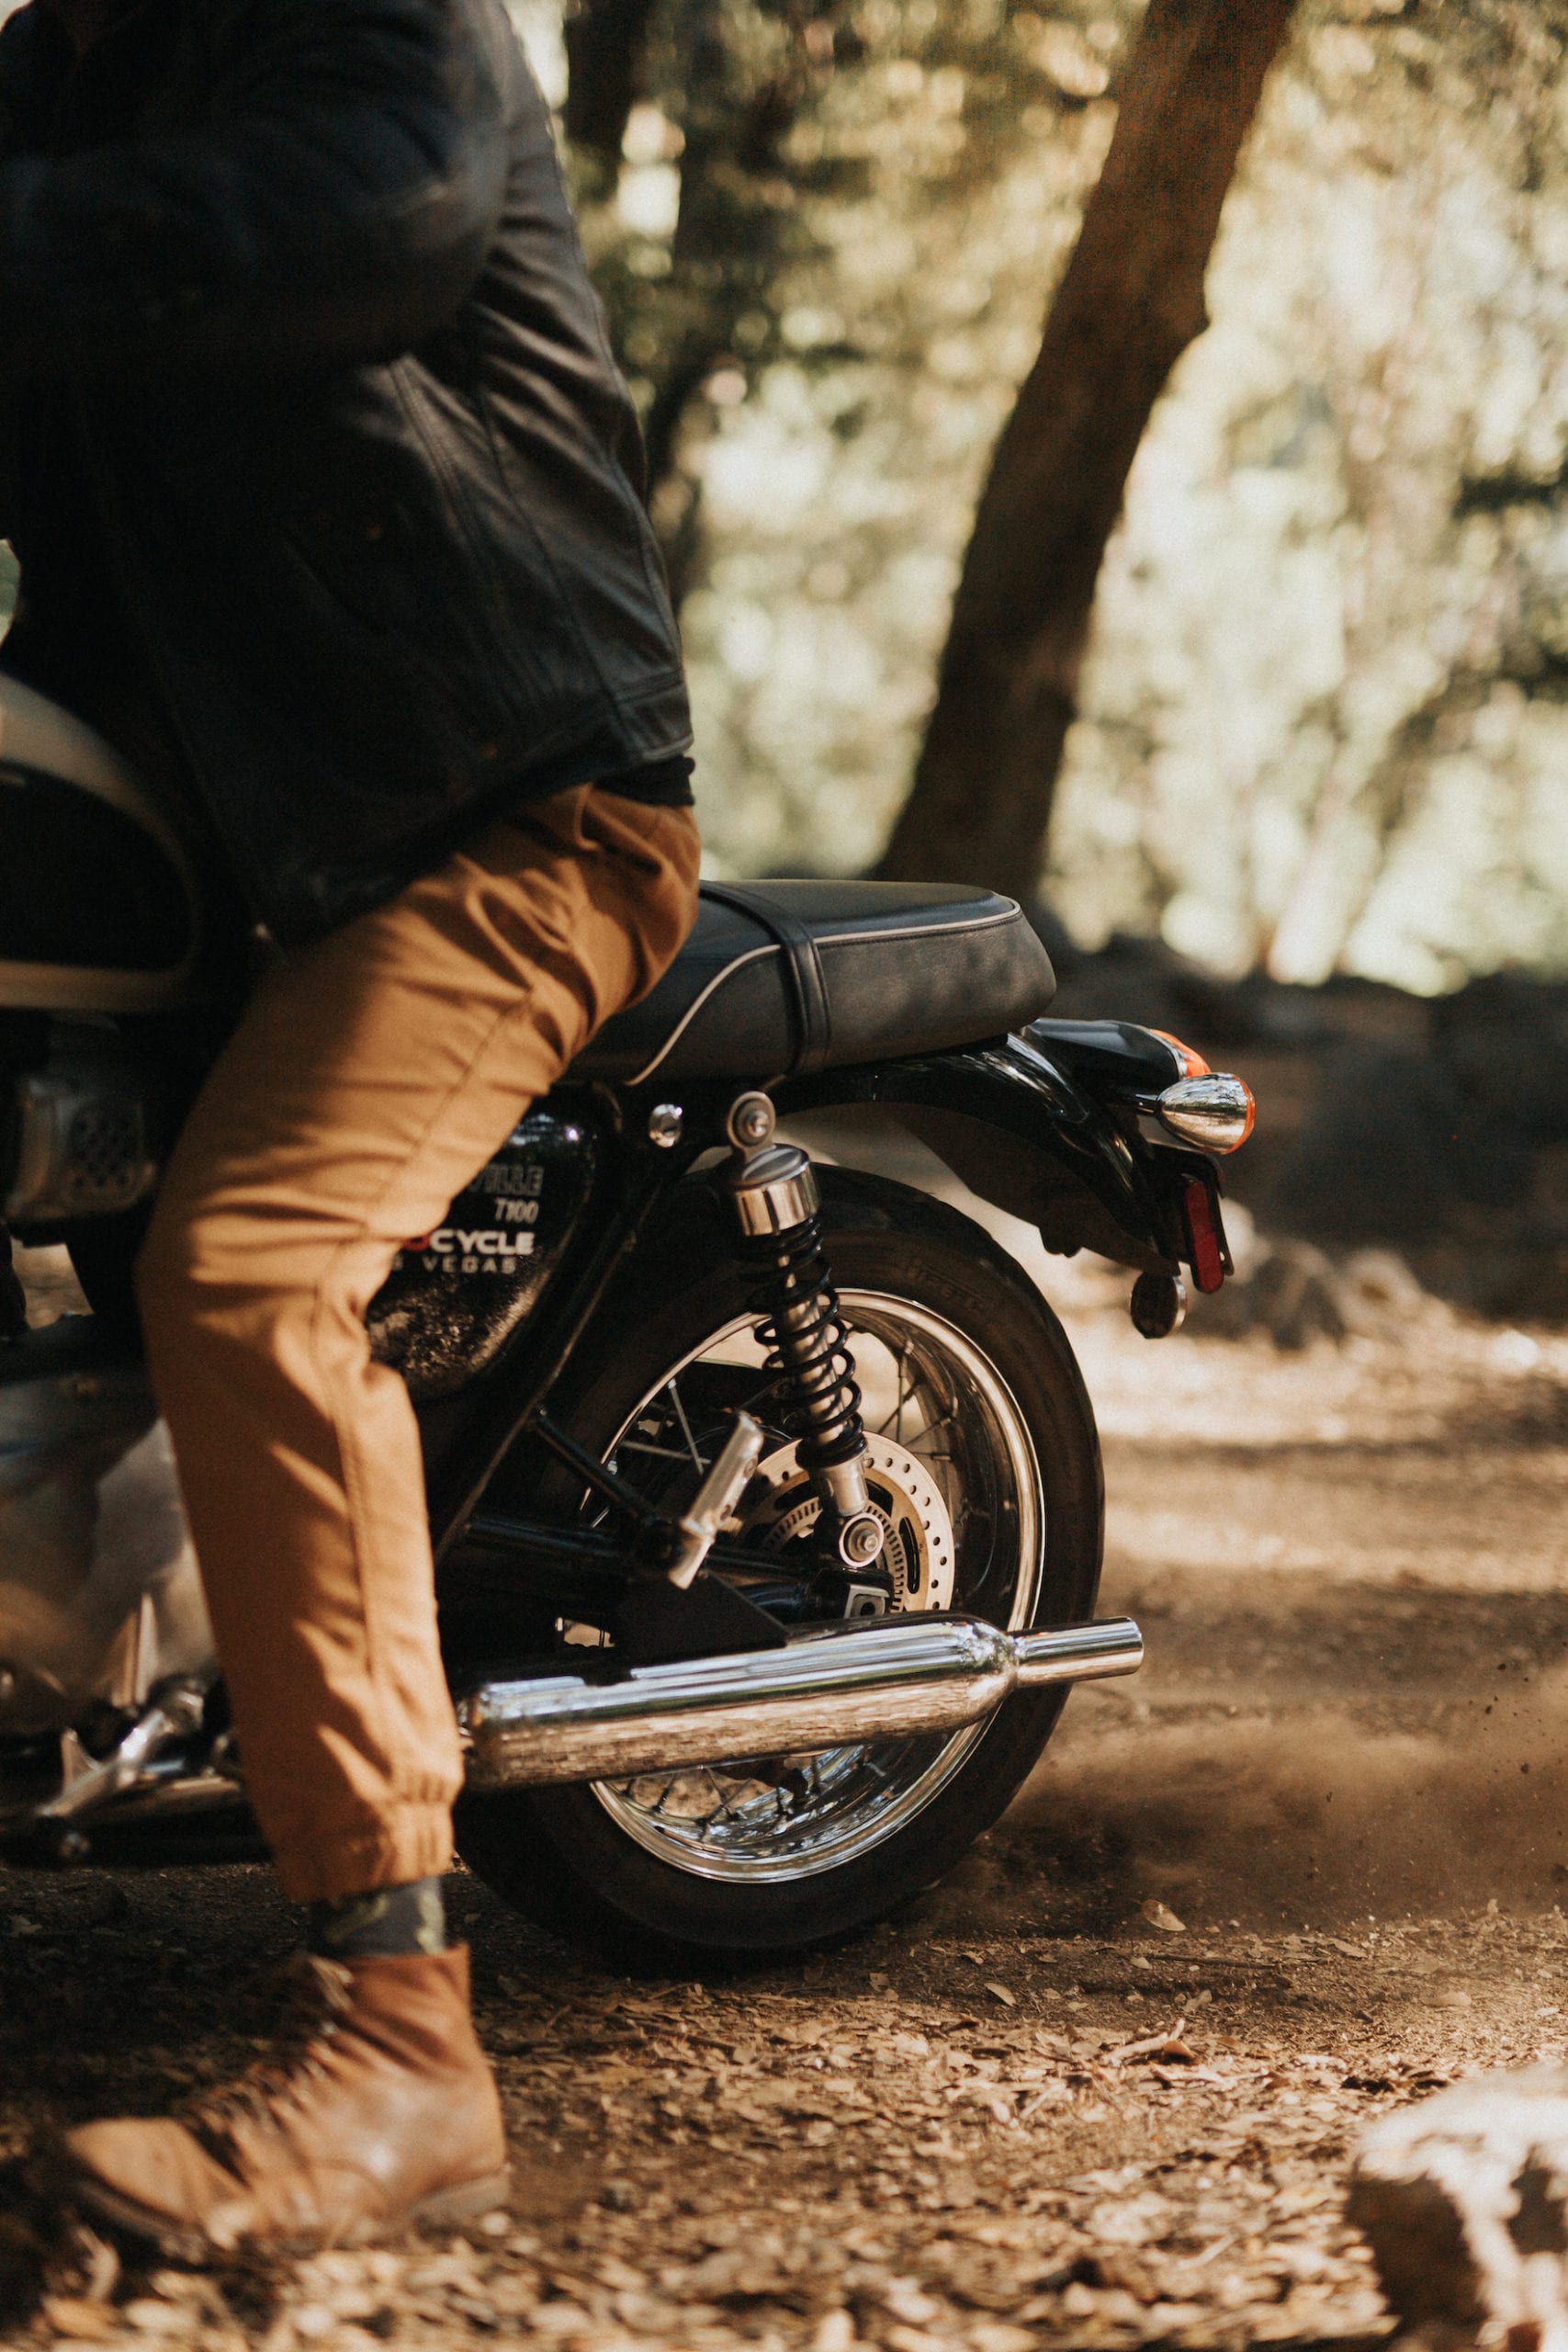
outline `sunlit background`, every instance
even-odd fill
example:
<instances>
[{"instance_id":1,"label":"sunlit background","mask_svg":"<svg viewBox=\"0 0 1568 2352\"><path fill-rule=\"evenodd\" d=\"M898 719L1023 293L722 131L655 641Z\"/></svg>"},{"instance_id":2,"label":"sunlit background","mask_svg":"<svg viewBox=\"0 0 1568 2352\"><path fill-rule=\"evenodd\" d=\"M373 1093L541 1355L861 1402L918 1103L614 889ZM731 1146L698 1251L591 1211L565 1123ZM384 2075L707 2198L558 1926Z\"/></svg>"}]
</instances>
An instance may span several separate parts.
<instances>
[{"instance_id":1,"label":"sunlit background","mask_svg":"<svg viewBox=\"0 0 1568 2352\"><path fill-rule=\"evenodd\" d=\"M1303 12L1231 194L1210 277L1211 329L1182 362L1143 447L1100 590L1092 655L1054 824L1049 888L1061 915L1090 946L1117 927L1149 932L1213 966L1311 981L1342 967L1430 992L1508 961L1557 971L1568 965L1568 96L1552 10L1354 1ZM1037 10L977 0L863 0L852 20L864 50L800 110L784 145L790 256L683 429L679 465L701 488L701 533L682 615L699 724L701 811L715 872L852 871L873 859L908 784L978 482L1111 132L1108 84L1140 11L1127 5ZM629 275L658 296L680 197L682 90L672 81L634 110L615 198L584 216L634 376L649 330L615 294ZM543 80L557 98L565 85L558 15L539 0L522 17Z\"/></svg>"}]
</instances>

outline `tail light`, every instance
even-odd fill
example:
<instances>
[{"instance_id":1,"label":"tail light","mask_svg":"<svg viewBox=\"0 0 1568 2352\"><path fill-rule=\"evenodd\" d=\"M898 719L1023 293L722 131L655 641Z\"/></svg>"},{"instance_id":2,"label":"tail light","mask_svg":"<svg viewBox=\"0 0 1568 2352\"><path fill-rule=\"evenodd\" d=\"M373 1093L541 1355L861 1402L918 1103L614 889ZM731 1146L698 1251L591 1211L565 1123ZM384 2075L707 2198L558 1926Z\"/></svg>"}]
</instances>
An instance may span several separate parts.
<instances>
[{"instance_id":1,"label":"tail light","mask_svg":"<svg viewBox=\"0 0 1568 2352\"><path fill-rule=\"evenodd\" d=\"M1153 1106L1161 1124L1181 1141L1209 1153L1226 1154L1236 1150L1251 1134L1257 1111L1254 1097L1245 1082L1234 1075L1210 1073L1201 1065L1201 1074L1189 1074L1163 1091Z\"/></svg>"},{"instance_id":2,"label":"tail light","mask_svg":"<svg viewBox=\"0 0 1568 2352\"><path fill-rule=\"evenodd\" d=\"M1196 1177L1183 1186L1183 1207L1189 1244L1189 1260L1199 1292L1211 1295L1221 1289L1227 1269L1227 1256L1210 1185Z\"/></svg>"}]
</instances>

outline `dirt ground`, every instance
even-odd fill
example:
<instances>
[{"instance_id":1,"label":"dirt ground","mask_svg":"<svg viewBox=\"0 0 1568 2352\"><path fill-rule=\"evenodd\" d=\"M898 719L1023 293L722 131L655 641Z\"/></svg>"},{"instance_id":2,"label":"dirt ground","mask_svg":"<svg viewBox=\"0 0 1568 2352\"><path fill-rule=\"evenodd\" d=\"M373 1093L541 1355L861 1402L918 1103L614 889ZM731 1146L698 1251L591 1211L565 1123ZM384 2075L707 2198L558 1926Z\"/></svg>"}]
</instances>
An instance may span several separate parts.
<instances>
[{"instance_id":1,"label":"dirt ground","mask_svg":"<svg viewBox=\"0 0 1568 2352\"><path fill-rule=\"evenodd\" d=\"M1126 1279L1068 1267L1045 1273L1079 1347L1105 1438L1111 1519L1104 1604L1142 1618L1151 1662L1137 1682L1079 1691L1032 1785L957 1877L860 1947L731 1984L630 1982L573 1961L459 1875L451 1910L474 1947L481 2029L500 2069L517 2154L513 2210L462 2234L218 2276L120 2270L111 2249L60 2232L25 2191L22 2161L50 2120L155 2106L243 2059L266 2025L268 1969L291 1944L294 1922L262 1870L0 1879L0 2278L9 2341L357 2349L523 2335L580 2352L631 2347L1008 2352L1067 2346L1373 2345L1390 2326L1362 2248L1339 2220L1349 2151L1373 2116L1472 2069L1568 2054L1568 1761L1558 1728L1568 1690L1568 1339L1478 1325L1407 1300L1380 1331L1290 1358L1257 1340L1138 1340L1117 1305Z\"/></svg>"}]
</instances>

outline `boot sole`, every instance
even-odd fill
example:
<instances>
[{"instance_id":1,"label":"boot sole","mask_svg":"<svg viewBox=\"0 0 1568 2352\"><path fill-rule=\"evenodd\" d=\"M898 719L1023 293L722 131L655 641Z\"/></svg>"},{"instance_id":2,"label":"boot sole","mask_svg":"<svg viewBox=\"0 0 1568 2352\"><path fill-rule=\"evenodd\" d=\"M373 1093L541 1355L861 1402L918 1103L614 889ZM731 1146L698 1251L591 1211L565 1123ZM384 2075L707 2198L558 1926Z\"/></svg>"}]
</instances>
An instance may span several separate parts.
<instances>
[{"instance_id":1,"label":"boot sole","mask_svg":"<svg viewBox=\"0 0 1568 2352\"><path fill-rule=\"evenodd\" d=\"M78 2172L61 2184L62 2190L90 2209L98 2218L155 2246L167 2258L195 2267L238 2253L243 2247L263 2246L285 2255L303 2256L334 2246L352 2247L377 2243L415 2226L449 2226L475 2219L507 2203L513 2187L509 2166L493 2174L433 2193L395 2214L369 2218L344 2233L272 2238L248 2238L232 2246L218 2246L199 2229L175 2222Z\"/></svg>"}]
</instances>

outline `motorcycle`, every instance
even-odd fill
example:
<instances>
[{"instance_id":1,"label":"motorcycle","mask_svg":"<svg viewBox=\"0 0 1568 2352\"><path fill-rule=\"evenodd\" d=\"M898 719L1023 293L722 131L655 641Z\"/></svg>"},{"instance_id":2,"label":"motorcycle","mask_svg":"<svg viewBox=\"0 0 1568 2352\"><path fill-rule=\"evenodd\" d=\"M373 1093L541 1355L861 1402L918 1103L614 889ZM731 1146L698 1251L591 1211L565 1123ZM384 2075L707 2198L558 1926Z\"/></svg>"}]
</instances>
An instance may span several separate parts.
<instances>
[{"instance_id":1,"label":"motorcycle","mask_svg":"<svg viewBox=\"0 0 1568 2352\"><path fill-rule=\"evenodd\" d=\"M1103 1488L1093 1413L1067 1338L1030 1279L977 1222L919 1190L811 1157L810 1119L872 1105L912 1132L974 1194L1037 1227L1049 1251L1093 1250L1133 1270L1132 1317L1152 1338L1181 1320L1184 1269L1208 1292L1229 1272L1216 1164L1251 1128L1252 1096L1170 1036L1117 1021L1052 1021L1050 961L1016 903L981 889L852 881L705 885L694 933L654 992L609 1023L428 1234L409 1238L367 1317L374 1351L406 1379L422 1428L443 1649L467 1760L456 1826L463 1860L505 1900L581 1943L682 1963L798 1950L870 1925L942 1875L1001 1813L1045 1747L1072 1682L1135 1670L1142 1639L1128 1619L1096 1620ZM105 741L28 689L0 681L0 1842L12 1864L213 1860L259 1853L169 1446L140 1357L130 1271L161 1166L234 1008L209 981L211 910L182 830ZM29 1329L9 1238L65 1245L91 1310Z\"/></svg>"}]
</instances>

